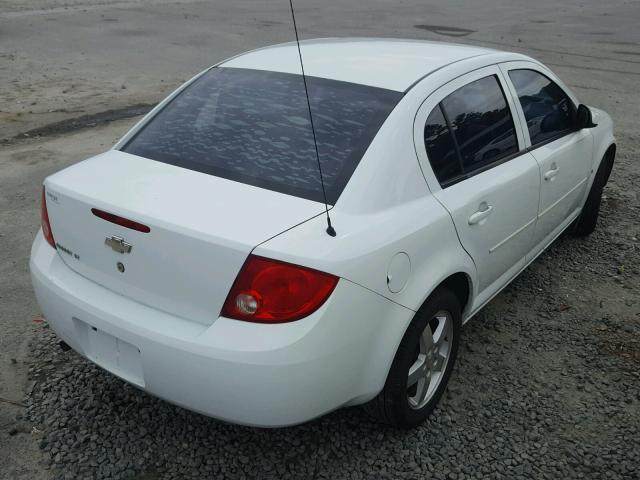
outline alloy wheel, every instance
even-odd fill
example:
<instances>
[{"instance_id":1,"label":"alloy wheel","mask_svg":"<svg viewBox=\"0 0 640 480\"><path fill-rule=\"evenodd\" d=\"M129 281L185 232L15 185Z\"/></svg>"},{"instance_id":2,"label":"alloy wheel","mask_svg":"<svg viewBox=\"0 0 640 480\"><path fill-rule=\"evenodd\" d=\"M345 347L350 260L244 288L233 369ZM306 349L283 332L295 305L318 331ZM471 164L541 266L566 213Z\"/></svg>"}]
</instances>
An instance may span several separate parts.
<instances>
[{"instance_id":1,"label":"alloy wheel","mask_svg":"<svg viewBox=\"0 0 640 480\"><path fill-rule=\"evenodd\" d=\"M427 324L420 337L415 360L409 369L407 381L407 394L410 408L417 410L423 408L429 401L440 384L449 361L453 331L453 319L449 312L442 310L437 312Z\"/></svg>"}]
</instances>

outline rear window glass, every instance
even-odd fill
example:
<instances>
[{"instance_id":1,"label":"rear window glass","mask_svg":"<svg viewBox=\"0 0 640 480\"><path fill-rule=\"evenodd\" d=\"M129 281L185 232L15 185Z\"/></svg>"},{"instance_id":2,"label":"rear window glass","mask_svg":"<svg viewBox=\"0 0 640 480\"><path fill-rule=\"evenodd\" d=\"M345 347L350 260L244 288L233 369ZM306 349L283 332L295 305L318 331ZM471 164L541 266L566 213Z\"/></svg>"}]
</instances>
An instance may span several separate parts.
<instances>
[{"instance_id":1,"label":"rear window glass","mask_svg":"<svg viewBox=\"0 0 640 480\"><path fill-rule=\"evenodd\" d=\"M154 160L256 186L317 201L323 201L322 189L302 79L300 75L255 70L217 67L210 70L179 94L125 145L122 151ZM401 92L313 77L307 77L309 93L328 203L334 204L381 125L402 96Z\"/></svg>"}]
</instances>

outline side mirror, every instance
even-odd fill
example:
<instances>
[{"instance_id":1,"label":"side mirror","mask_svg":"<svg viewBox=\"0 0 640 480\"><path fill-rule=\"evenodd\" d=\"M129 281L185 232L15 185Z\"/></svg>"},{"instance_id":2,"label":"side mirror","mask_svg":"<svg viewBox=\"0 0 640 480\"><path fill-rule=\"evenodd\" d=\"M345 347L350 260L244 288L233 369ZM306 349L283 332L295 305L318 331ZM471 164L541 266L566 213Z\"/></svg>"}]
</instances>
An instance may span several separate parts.
<instances>
[{"instance_id":1,"label":"side mirror","mask_svg":"<svg viewBox=\"0 0 640 480\"><path fill-rule=\"evenodd\" d=\"M592 113L588 107L581 103L578 107L576 114L576 128L579 129L587 128L591 128L596 126L592 120Z\"/></svg>"}]
</instances>

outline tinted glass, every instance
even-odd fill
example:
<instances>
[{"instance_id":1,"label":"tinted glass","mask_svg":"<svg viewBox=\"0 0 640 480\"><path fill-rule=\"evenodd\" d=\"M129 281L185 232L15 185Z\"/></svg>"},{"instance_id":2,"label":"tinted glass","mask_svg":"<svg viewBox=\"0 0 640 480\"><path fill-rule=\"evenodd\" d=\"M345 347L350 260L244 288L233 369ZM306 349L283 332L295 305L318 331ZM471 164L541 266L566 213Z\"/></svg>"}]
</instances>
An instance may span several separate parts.
<instances>
[{"instance_id":1,"label":"tinted glass","mask_svg":"<svg viewBox=\"0 0 640 480\"><path fill-rule=\"evenodd\" d=\"M123 149L128 153L213 175L317 201L323 201L320 178L302 79L299 75L233 68L214 68L188 87L148 123ZM308 86L328 202L335 203L379 128L402 96L400 92L337 81L308 77Z\"/></svg>"},{"instance_id":2,"label":"tinted glass","mask_svg":"<svg viewBox=\"0 0 640 480\"><path fill-rule=\"evenodd\" d=\"M433 170L439 182L442 184L461 174L462 170L451 133L447 125L439 104L434 109L429 116L426 122L424 134L425 144L428 157Z\"/></svg>"},{"instance_id":3,"label":"tinted glass","mask_svg":"<svg viewBox=\"0 0 640 480\"><path fill-rule=\"evenodd\" d=\"M469 173L518 151L517 139L511 113L497 78L493 75L473 82L457 90L444 99L441 104L451 124L460 152L465 173Z\"/></svg>"},{"instance_id":4,"label":"tinted glass","mask_svg":"<svg viewBox=\"0 0 640 480\"><path fill-rule=\"evenodd\" d=\"M510 71L509 75L516 90L525 115L532 145L538 144L556 136L572 128L574 122L575 108L572 101L561 88L547 77L535 71L523 69Z\"/></svg>"}]
</instances>

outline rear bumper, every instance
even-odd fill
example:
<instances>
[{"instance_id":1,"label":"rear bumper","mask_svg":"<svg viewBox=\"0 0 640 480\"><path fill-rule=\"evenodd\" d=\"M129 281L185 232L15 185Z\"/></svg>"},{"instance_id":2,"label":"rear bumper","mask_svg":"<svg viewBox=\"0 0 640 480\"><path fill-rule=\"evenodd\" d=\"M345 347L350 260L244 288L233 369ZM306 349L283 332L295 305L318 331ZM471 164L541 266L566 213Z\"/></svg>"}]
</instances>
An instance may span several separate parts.
<instances>
[{"instance_id":1,"label":"rear bumper","mask_svg":"<svg viewBox=\"0 0 640 480\"><path fill-rule=\"evenodd\" d=\"M54 331L75 350L112 373L167 401L207 415L240 424L275 427L302 423L339 407L366 402L381 390L397 347L413 312L346 280L341 280L329 300L315 313L300 321L279 325L261 325L215 317L209 326L174 316L119 295L72 271L38 233L33 245L30 264L33 286L43 313Z\"/></svg>"}]
</instances>

